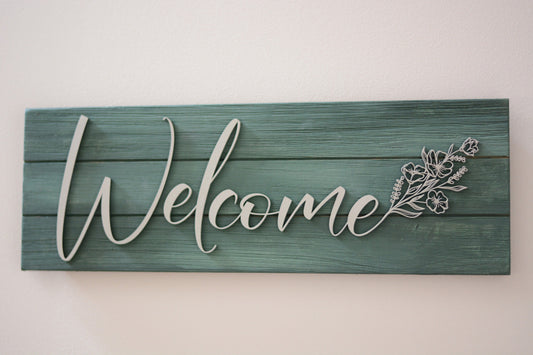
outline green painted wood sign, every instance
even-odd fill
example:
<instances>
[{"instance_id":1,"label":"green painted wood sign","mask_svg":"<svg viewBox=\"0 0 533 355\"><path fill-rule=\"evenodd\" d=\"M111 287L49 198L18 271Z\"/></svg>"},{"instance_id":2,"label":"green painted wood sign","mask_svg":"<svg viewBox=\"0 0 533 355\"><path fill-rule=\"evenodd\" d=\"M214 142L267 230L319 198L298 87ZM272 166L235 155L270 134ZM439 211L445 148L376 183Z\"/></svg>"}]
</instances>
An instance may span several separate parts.
<instances>
[{"instance_id":1,"label":"green painted wood sign","mask_svg":"<svg viewBox=\"0 0 533 355\"><path fill-rule=\"evenodd\" d=\"M506 274L510 273L508 100L462 100L458 101L428 101L321 103L49 109L31 109L26 111L22 254L22 270L81 270L346 273L479 274Z\"/></svg>"}]
</instances>

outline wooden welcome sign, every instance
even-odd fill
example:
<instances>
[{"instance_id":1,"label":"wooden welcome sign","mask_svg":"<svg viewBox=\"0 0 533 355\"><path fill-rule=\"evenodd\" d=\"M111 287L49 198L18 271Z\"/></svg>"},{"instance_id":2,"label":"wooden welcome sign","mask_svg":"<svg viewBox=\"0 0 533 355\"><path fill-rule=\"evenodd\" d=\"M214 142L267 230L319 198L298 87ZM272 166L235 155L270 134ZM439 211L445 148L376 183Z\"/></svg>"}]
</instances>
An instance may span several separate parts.
<instances>
[{"instance_id":1,"label":"wooden welcome sign","mask_svg":"<svg viewBox=\"0 0 533 355\"><path fill-rule=\"evenodd\" d=\"M322 103L51 109L33 109L26 111L22 255L22 269L62 270L281 272L461 274L508 274L510 270L508 100L466 100L462 101L438 101Z\"/></svg>"}]
</instances>

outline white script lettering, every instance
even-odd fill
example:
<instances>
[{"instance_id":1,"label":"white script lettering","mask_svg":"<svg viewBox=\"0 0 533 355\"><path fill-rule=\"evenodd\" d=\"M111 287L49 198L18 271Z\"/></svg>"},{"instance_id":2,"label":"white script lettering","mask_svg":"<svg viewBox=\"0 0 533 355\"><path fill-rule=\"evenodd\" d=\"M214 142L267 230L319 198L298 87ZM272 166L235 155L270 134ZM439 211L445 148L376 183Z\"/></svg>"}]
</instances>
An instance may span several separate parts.
<instances>
[{"instance_id":1,"label":"white script lettering","mask_svg":"<svg viewBox=\"0 0 533 355\"><path fill-rule=\"evenodd\" d=\"M357 220L369 217L377 210L379 202L373 195L365 195L353 204L343 227L336 231L334 227L340 208L347 191L340 185L315 206L315 199L309 194L305 194L293 210L289 211L293 201L287 197L283 197L278 211L271 211L271 200L267 195L260 193L247 194L239 203L239 195L231 189L222 190L213 200L208 208L208 218L211 225L218 230L228 229L240 220L243 227L251 231L260 227L267 217L277 215L277 226L280 232L284 232L300 208L306 220L312 220L321 208L332 199L333 203L329 217L329 231L332 236L339 236L346 228L356 237L366 236L378 227L389 214L385 214L372 228L362 233L357 233L355 227ZM112 243L120 245L128 244L139 236L151 218L158 204L165 186L172 163L175 141L174 127L172 121L166 117L170 130L170 145L164 173L153 201L142 221L130 235L118 241L112 233L110 208L111 192L111 179L105 176L89 214L72 250L65 257L64 244L64 225L69 191L76 161L85 129L89 119L82 115L79 119L70 147L61 186L58 207L56 233L56 241L58 253L61 259L68 262L74 257L83 241L97 209L101 206L102 224L106 236ZM201 252L208 254L216 249L216 244L206 251L202 241L202 224L208 196L211 186L226 164L234 149L238 140L241 122L234 118L223 130L211 154L203 174L195 206L182 219L172 220L172 210L186 204L194 192L188 184L181 183L172 188L166 197L163 206L163 214L166 221L173 225L181 224L194 214L194 232L197 245ZM216 221L221 208L224 203L232 203L240 208L240 212L229 224L221 225ZM254 212L256 205L252 200L260 198L267 202L263 212ZM249 221L251 216L259 216L260 220L253 224ZM361 215L365 207L373 204L371 211Z\"/></svg>"}]
</instances>

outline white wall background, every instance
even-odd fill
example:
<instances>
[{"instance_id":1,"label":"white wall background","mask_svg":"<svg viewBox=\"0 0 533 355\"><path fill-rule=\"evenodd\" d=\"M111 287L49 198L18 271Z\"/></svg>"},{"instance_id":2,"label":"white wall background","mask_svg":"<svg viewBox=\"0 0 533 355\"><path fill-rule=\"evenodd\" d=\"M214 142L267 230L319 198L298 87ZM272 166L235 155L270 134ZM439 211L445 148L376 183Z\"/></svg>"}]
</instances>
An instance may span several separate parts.
<instances>
[{"instance_id":1,"label":"white wall background","mask_svg":"<svg viewBox=\"0 0 533 355\"><path fill-rule=\"evenodd\" d=\"M170 1L0 1L0 143L1 152L0 319L0 354L134 354L138 353L233 354L530 354L533 348L533 237L529 223L533 215L533 164L533 1L526 1ZM21 272L20 263L24 108L31 107L186 104L427 99L496 98L510 97L512 176L512 276L426 276L241 274Z\"/></svg>"}]
</instances>

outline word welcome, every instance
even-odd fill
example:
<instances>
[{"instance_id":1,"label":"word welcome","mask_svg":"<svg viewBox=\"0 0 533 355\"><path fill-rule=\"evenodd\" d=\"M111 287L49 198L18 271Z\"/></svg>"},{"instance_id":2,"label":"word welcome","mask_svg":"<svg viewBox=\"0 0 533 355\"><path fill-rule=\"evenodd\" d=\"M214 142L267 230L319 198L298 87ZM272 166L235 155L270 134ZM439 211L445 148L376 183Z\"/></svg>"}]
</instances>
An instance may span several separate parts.
<instances>
[{"instance_id":1,"label":"word welcome","mask_svg":"<svg viewBox=\"0 0 533 355\"><path fill-rule=\"evenodd\" d=\"M205 211L208 210L208 220L215 229L222 230L229 228L239 221L246 230L254 230L260 227L268 216L277 216L277 227L282 233L300 209L306 219L311 220L327 202L334 200L329 216L329 231L332 236L337 236L347 229L356 237L366 236L378 227L390 213L400 213L392 208L371 228L359 234L356 230L357 221L371 216L378 208L379 202L373 195L366 195L357 200L350 209L343 226L336 230L334 228L339 209L347 192L341 185L333 190L318 205L310 194L306 193L291 211L293 201L285 196L282 200L278 211L271 211L271 200L267 195L260 193L252 193L240 198L236 192L230 189L222 190L208 205L207 197L212 184L223 169L233 151L238 140L241 123L238 119L232 119L219 137L206 166L200 186L195 206L181 219L176 220L172 219L172 210L184 205L190 199L193 192L189 185L181 183L173 187L166 197L163 206L164 217L169 224L178 225L194 215L194 230L197 246L204 253L211 253L217 248L216 244L209 249L204 248L202 240L202 228ZM56 233L57 250L61 259L68 262L75 256L85 237L96 211L100 205L103 230L108 240L117 245L129 244L139 236L151 218L161 198L173 160L175 140L174 125L168 117L162 118L169 123L170 135L170 144L165 169L156 194L149 209L139 225L130 235L122 239L118 239L114 236L111 226L110 204L111 196L111 179L105 176L86 221L71 251L65 255L63 243L64 224L69 191L77 157L85 129L89 119L85 116L81 115L78 121L69 150L61 187L58 206ZM229 224L221 225L217 220L219 211L224 203L232 203L240 207L240 212ZM257 212L256 202L258 198L266 201L266 209ZM250 222L253 215L261 218L255 223ZM370 212L362 214L366 206L370 206Z\"/></svg>"}]
</instances>

